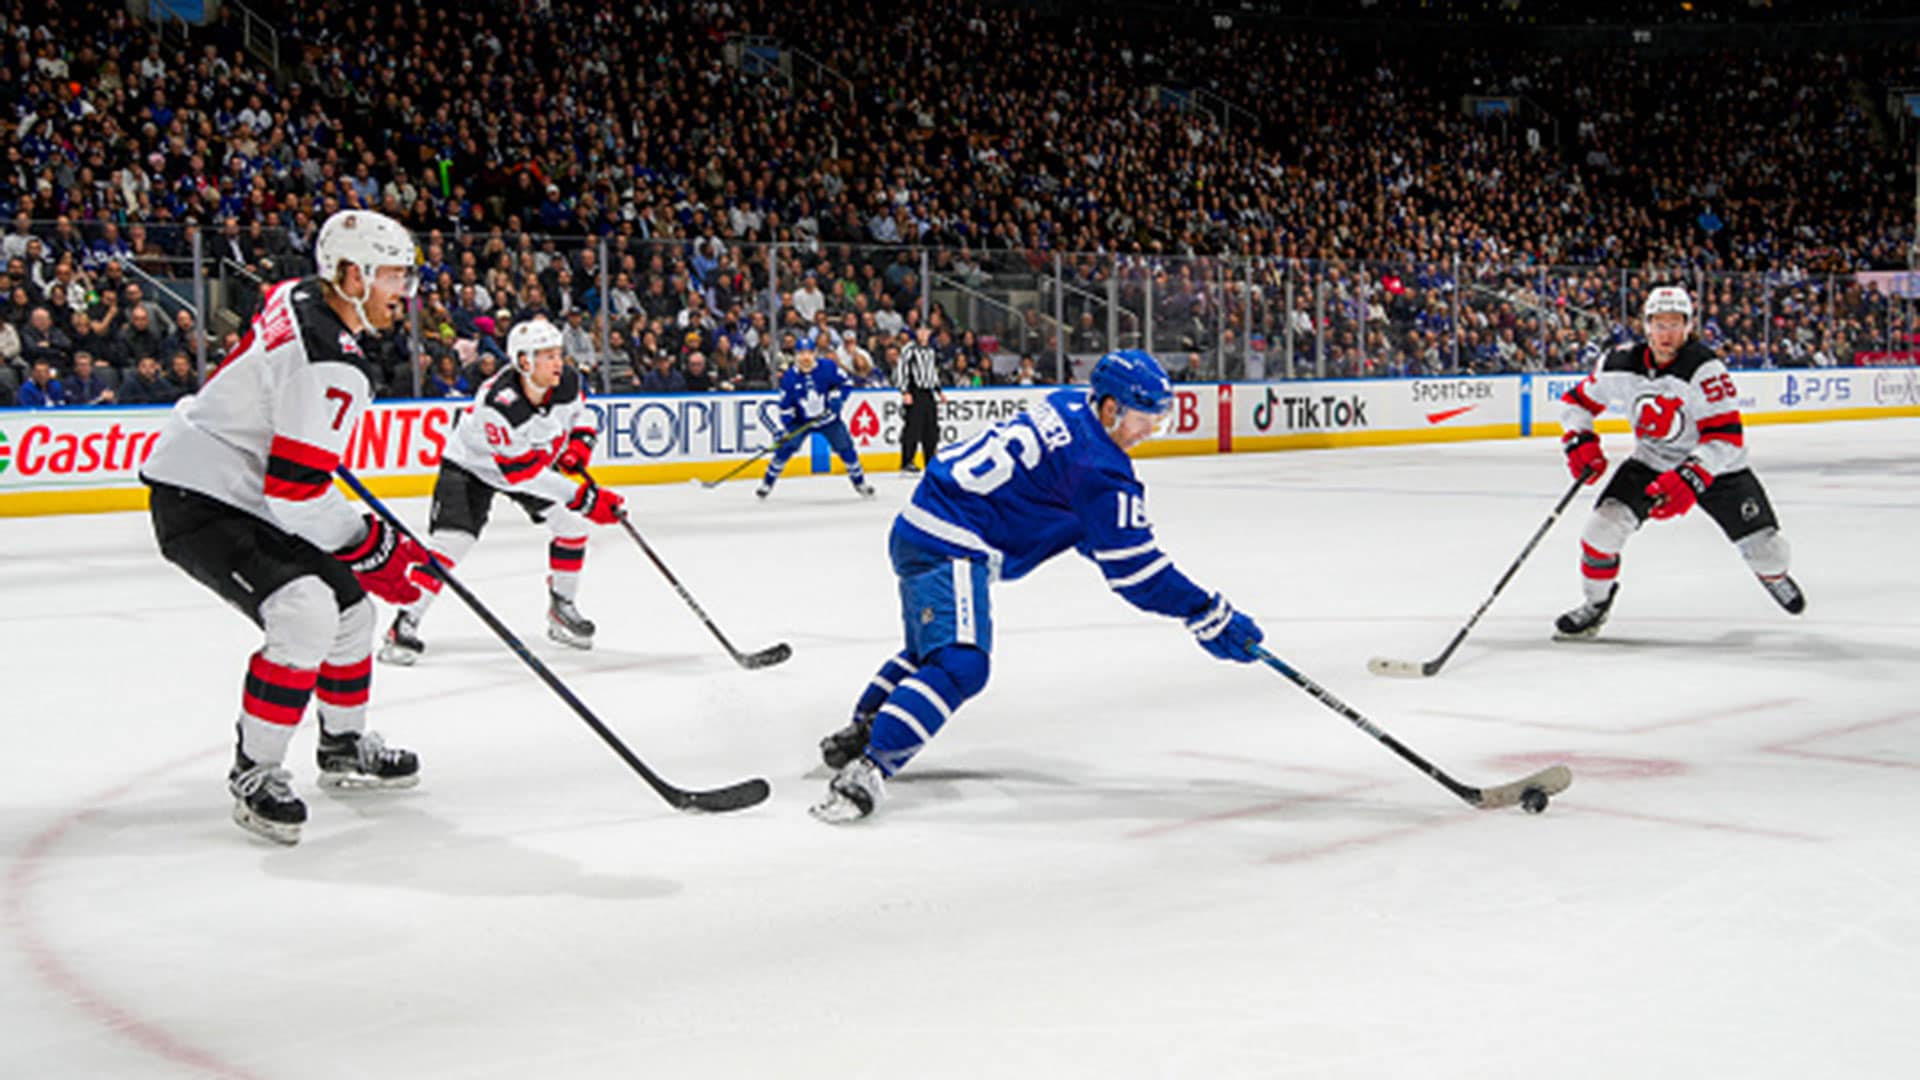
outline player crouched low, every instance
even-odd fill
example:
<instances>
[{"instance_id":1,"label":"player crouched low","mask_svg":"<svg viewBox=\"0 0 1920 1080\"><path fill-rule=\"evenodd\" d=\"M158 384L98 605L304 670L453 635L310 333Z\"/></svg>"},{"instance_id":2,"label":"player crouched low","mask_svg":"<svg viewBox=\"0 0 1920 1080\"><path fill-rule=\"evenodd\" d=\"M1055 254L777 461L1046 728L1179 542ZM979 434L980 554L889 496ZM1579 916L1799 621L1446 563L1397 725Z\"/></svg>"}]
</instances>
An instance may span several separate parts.
<instances>
[{"instance_id":1,"label":"player crouched low","mask_svg":"<svg viewBox=\"0 0 1920 1080\"><path fill-rule=\"evenodd\" d=\"M543 317L516 324L506 342L511 364L481 384L471 411L458 422L444 452L431 503L428 545L439 562L450 569L465 556L486 526L495 494L504 494L550 531L548 636L580 650L590 648L596 626L574 606L587 546L588 523L613 524L621 519L624 501L617 493L577 479L590 462L597 435L579 372L564 363L561 332ZM418 627L441 588L441 580L422 569L414 574L422 595L395 616L379 656L385 662L411 666L425 649Z\"/></svg>"},{"instance_id":2,"label":"player crouched low","mask_svg":"<svg viewBox=\"0 0 1920 1080\"><path fill-rule=\"evenodd\" d=\"M1187 579L1159 548L1146 516L1144 491L1127 452L1154 433L1174 404L1171 382L1157 361L1144 351L1128 350L1102 356L1091 373L1091 390L1061 389L1022 414L936 456L892 527L889 550L899 585L906 646L883 664L855 703L852 723L822 740L822 757L836 772L825 800L810 810L820 820L836 824L867 817L884 798L884 785L987 683L993 634L989 587L996 579L1016 580L1071 546L1093 561L1115 593L1142 610L1183 619L1205 651L1220 659L1251 662L1264 635L1252 619Z\"/></svg>"},{"instance_id":3,"label":"player crouched low","mask_svg":"<svg viewBox=\"0 0 1920 1080\"><path fill-rule=\"evenodd\" d=\"M1583 532L1581 569L1586 602L1557 618L1556 638L1593 637L1607 619L1617 591L1621 548L1649 517L1660 520L1681 516L1698 503L1733 542L1771 597L1792 615L1804 611L1805 597L1789 573L1789 549L1765 490L1748 465L1736 390L1724 364L1693 335L1693 304L1685 289L1669 286L1654 289L1643 306L1648 342L1616 350L1604 359L1597 371L1564 395L1563 443L1571 473L1596 483L1608 468L1593 422L1609 405L1628 413L1635 434L1634 450L1603 490Z\"/></svg>"},{"instance_id":4,"label":"player crouched low","mask_svg":"<svg viewBox=\"0 0 1920 1080\"><path fill-rule=\"evenodd\" d=\"M331 476L370 397L369 365L358 340L361 332L390 330L396 305L415 291L416 247L404 226L378 213L343 210L326 219L315 242L318 276L278 283L269 290L246 336L199 392L177 403L140 474L151 490L150 513L161 554L247 616L264 634L248 663L228 784L237 825L284 845L298 842L308 807L293 791L284 756L311 699L317 701L319 782L326 787L412 787L418 780L419 760L367 729L375 614L368 593L402 604L419 596L407 572L426 557L419 545L374 515L357 512L333 484Z\"/></svg>"},{"instance_id":5,"label":"player crouched low","mask_svg":"<svg viewBox=\"0 0 1920 1080\"><path fill-rule=\"evenodd\" d=\"M795 362L781 375L780 415L785 426L756 495L763 500L768 497L786 465L806 440L800 433L804 428L821 433L846 467L853 489L864 497L874 496L874 490L866 481L863 468L840 412L852 385L834 360L818 358L812 338L802 337L795 344Z\"/></svg>"}]
</instances>

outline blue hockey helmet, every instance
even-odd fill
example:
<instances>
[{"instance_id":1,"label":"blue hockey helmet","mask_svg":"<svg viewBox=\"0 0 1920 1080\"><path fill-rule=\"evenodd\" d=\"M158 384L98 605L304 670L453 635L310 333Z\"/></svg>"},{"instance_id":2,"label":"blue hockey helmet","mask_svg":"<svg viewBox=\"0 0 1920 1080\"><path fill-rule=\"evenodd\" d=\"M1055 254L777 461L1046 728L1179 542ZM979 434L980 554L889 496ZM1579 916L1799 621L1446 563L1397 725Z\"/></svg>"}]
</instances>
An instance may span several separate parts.
<instances>
[{"instance_id":1,"label":"blue hockey helmet","mask_svg":"<svg viewBox=\"0 0 1920 1080\"><path fill-rule=\"evenodd\" d=\"M800 336L795 339L794 348L794 352L814 352L816 348L814 339L810 336Z\"/></svg>"},{"instance_id":2,"label":"blue hockey helmet","mask_svg":"<svg viewBox=\"0 0 1920 1080\"><path fill-rule=\"evenodd\" d=\"M1166 414L1172 409L1174 394L1169 377L1157 360L1145 350L1129 349L1107 353L1096 362L1089 377L1093 399L1097 403L1101 398L1112 397L1125 409L1132 409L1158 417Z\"/></svg>"}]
</instances>

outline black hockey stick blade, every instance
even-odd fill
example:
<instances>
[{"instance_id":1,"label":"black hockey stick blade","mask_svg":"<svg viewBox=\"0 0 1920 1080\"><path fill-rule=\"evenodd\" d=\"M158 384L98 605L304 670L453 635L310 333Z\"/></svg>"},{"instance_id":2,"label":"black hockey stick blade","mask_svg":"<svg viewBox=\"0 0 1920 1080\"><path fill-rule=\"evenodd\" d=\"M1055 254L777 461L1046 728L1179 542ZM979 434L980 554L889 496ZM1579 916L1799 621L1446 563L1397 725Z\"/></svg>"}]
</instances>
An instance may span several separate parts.
<instances>
[{"instance_id":1,"label":"black hockey stick blade","mask_svg":"<svg viewBox=\"0 0 1920 1080\"><path fill-rule=\"evenodd\" d=\"M683 601L735 662L744 668L752 670L773 666L790 658L793 650L784 641L752 654L744 654L735 647L638 530L623 509L619 519L621 525Z\"/></svg>"},{"instance_id":2,"label":"black hockey stick blade","mask_svg":"<svg viewBox=\"0 0 1920 1080\"><path fill-rule=\"evenodd\" d=\"M735 654L736 661L744 668L751 670L774 666L788 660L792 654L791 646L784 642L779 642L767 648L751 654Z\"/></svg>"},{"instance_id":3,"label":"black hockey stick blade","mask_svg":"<svg viewBox=\"0 0 1920 1080\"><path fill-rule=\"evenodd\" d=\"M766 779L754 778L721 788L702 791L679 790L670 800L679 810L718 813L748 808L763 803L770 795L771 789Z\"/></svg>"},{"instance_id":4,"label":"black hockey stick blade","mask_svg":"<svg viewBox=\"0 0 1920 1080\"><path fill-rule=\"evenodd\" d=\"M662 799L677 809L721 812L754 806L768 798L771 790L766 780L757 777L710 791L688 791L668 782L643 761L576 696L571 689L514 634L503 622L444 565L429 552L426 569L451 589L515 656L572 709L575 713L610 749ZM335 471L372 511L399 533L419 542L407 526L348 469L340 465Z\"/></svg>"},{"instance_id":5,"label":"black hockey stick blade","mask_svg":"<svg viewBox=\"0 0 1920 1080\"><path fill-rule=\"evenodd\" d=\"M1574 778L1569 768L1562 764L1556 764L1518 780L1492 787L1478 789L1478 797L1472 800L1473 804L1482 809L1499 809L1519 805L1528 791L1536 789L1546 796L1555 796L1569 788Z\"/></svg>"}]
</instances>

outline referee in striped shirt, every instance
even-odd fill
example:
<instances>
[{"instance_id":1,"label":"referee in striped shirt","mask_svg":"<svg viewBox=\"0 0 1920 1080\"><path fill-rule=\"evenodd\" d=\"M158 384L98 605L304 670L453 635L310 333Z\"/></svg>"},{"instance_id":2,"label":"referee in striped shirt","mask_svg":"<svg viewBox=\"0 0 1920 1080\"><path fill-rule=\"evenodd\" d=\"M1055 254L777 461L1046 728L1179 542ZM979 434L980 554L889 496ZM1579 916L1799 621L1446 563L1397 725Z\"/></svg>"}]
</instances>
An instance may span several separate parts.
<instances>
[{"instance_id":1,"label":"referee in striped shirt","mask_svg":"<svg viewBox=\"0 0 1920 1080\"><path fill-rule=\"evenodd\" d=\"M935 350L929 343L932 328L923 324L915 329L916 342L904 348L894 374L896 386L903 394L904 421L901 439L901 472L918 473L922 467L914 465L916 447L922 451L922 465L930 465L938 443L938 403L945 398L941 390Z\"/></svg>"}]
</instances>

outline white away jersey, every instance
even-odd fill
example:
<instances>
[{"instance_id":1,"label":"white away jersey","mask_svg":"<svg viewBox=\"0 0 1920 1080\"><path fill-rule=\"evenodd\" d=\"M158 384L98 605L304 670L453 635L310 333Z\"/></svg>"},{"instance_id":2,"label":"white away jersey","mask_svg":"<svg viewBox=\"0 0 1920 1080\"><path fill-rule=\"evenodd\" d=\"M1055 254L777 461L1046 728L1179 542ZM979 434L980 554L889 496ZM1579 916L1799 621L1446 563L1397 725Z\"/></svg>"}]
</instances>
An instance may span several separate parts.
<instances>
[{"instance_id":1,"label":"white away jersey","mask_svg":"<svg viewBox=\"0 0 1920 1080\"><path fill-rule=\"evenodd\" d=\"M283 281L269 290L262 309L234 351L197 392L177 403L141 472L144 479L195 491L253 514L330 552L346 547L365 535L364 518L333 485L331 475L371 394L359 342L325 301L320 278Z\"/></svg>"},{"instance_id":2,"label":"white away jersey","mask_svg":"<svg viewBox=\"0 0 1920 1080\"><path fill-rule=\"evenodd\" d=\"M1691 339L1664 369L1655 364L1650 346L1640 344L1612 351L1594 373L1564 394L1563 429L1568 432L1593 431L1594 419L1609 406L1625 414L1632 423L1636 442L1632 457L1663 473L1691 458L1712 477L1746 467L1747 460L1736 390L1727 369L1706 345Z\"/></svg>"},{"instance_id":3,"label":"white away jersey","mask_svg":"<svg viewBox=\"0 0 1920 1080\"><path fill-rule=\"evenodd\" d=\"M593 415L587 409L582 379L574 368L564 368L559 382L537 407L525 395L517 369L508 366L484 382L477 393L472 410L460 419L444 452L445 458L499 490L510 490L564 504L576 494L580 483L550 468L571 435L577 432L590 441L598 434Z\"/></svg>"}]
</instances>

